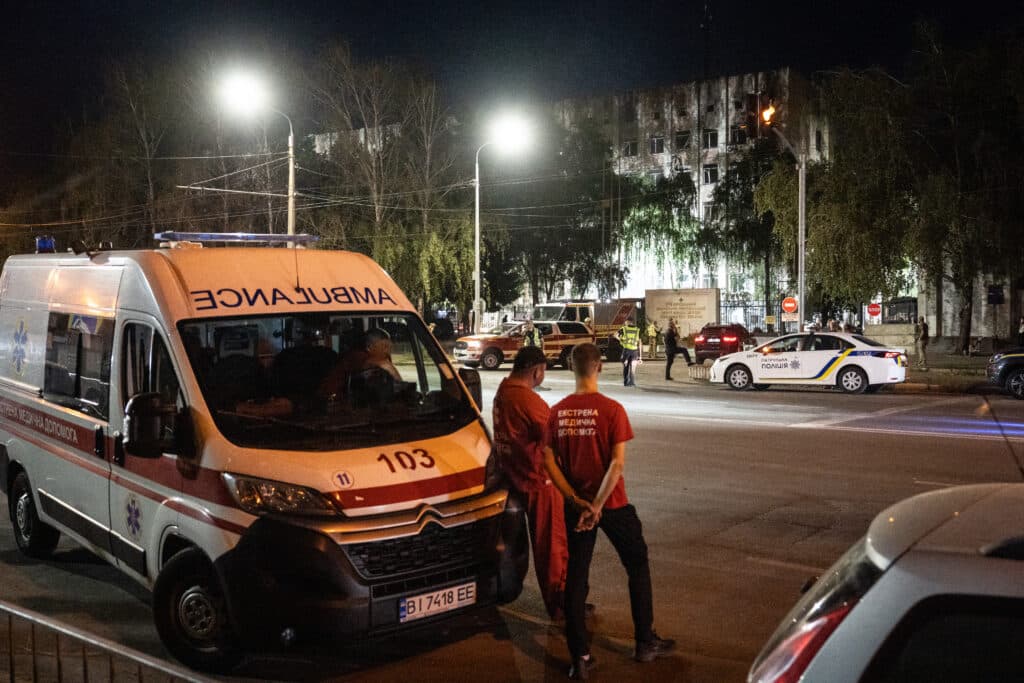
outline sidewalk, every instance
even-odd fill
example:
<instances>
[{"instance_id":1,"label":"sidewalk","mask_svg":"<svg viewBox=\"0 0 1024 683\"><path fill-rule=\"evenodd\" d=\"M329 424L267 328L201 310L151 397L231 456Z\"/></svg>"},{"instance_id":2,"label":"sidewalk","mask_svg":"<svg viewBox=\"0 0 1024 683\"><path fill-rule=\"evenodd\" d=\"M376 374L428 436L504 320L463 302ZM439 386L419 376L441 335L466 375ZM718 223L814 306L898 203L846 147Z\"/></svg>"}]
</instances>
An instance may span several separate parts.
<instances>
[{"instance_id":1,"label":"sidewalk","mask_svg":"<svg viewBox=\"0 0 1024 683\"><path fill-rule=\"evenodd\" d=\"M906 382L892 385L886 389L900 393L977 393L1000 390L988 383L985 374L988 357L977 356L969 357L951 354L932 354L929 358L929 369L925 371L916 369L912 365L908 368ZM665 380L665 361L663 356L654 360L646 360L637 368L637 383L642 387L664 390L671 389L682 389L689 385L708 385L707 371L710 367L711 360L702 368L698 366L688 367L680 357L676 358L672 368L673 381ZM620 372L621 365L617 363L606 363L604 373Z\"/></svg>"}]
</instances>

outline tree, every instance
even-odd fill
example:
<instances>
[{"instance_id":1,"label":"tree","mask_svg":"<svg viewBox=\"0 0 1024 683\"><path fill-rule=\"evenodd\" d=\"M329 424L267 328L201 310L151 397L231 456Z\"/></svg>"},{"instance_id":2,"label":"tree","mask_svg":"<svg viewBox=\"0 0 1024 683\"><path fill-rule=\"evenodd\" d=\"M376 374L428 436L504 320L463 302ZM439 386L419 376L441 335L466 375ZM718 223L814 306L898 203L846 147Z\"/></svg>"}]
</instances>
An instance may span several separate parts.
<instances>
[{"instance_id":1,"label":"tree","mask_svg":"<svg viewBox=\"0 0 1024 683\"><path fill-rule=\"evenodd\" d=\"M880 292L890 297L906 286L908 261L905 247L913 206L909 183L909 162L905 147L906 100L903 87L882 71L855 72L848 70L829 75L819 87L823 114L829 125L831 157L825 162L807 164L807 219L806 276L808 288L820 288L826 299L847 304L873 299ZM777 162L755 191L755 203L761 216L771 213L784 254L797 254L797 175L791 162Z\"/></svg>"},{"instance_id":2,"label":"tree","mask_svg":"<svg viewBox=\"0 0 1024 683\"><path fill-rule=\"evenodd\" d=\"M602 179L610 159L610 149L595 123L587 119L567 126L551 117L545 118L535 115L537 139L527 161L531 177L500 180L486 188L488 229L508 230L513 237L510 248L519 258L534 302L552 299L557 285L569 280L574 293L581 296L593 287L606 292L621 280L621 268L607 255L615 252L615 237L607 228L603 211L605 195Z\"/></svg>"},{"instance_id":3,"label":"tree","mask_svg":"<svg viewBox=\"0 0 1024 683\"><path fill-rule=\"evenodd\" d=\"M763 265L763 289L766 316L772 312L772 262L778 262L781 254L780 240L774 231L774 216L770 211L758 212L754 200L755 190L778 156L777 141L771 138L759 138L748 152L731 162L724 176L714 189L713 198L716 211L712 221L714 228L705 235L710 250L744 266Z\"/></svg>"},{"instance_id":4,"label":"tree","mask_svg":"<svg viewBox=\"0 0 1024 683\"><path fill-rule=\"evenodd\" d=\"M916 260L926 271L951 281L958 293L959 351L969 348L976 280L980 274L1019 272L1022 241L1018 224L1022 210L1022 144L1019 126L1021 111L1019 36L987 41L973 50L955 50L944 44L933 27L922 23L917 28L917 48L911 69L909 137L917 214L910 238Z\"/></svg>"}]
</instances>

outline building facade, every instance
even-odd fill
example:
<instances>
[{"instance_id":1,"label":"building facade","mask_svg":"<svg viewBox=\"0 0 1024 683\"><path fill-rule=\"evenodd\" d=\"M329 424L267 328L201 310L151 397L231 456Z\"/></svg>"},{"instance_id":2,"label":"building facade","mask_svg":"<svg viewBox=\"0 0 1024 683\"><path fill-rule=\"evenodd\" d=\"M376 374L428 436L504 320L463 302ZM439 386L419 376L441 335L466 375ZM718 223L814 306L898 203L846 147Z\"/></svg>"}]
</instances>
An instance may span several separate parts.
<instances>
[{"instance_id":1,"label":"building facade","mask_svg":"<svg viewBox=\"0 0 1024 683\"><path fill-rule=\"evenodd\" d=\"M612 149L612 172L618 175L640 175L655 179L688 173L698 193L693 216L701 221L714 217L714 189L734 160L749 150L757 138L772 134L760 115L769 106L775 107L774 125L779 126L794 147L805 150L811 163L829 156L829 136L826 122L817 113L808 83L785 67L775 70L741 74L603 96L568 99L555 103L555 111L563 123L570 126L586 118L598 122ZM753 281L738 276L726 261L711 265L701 265L694 273L681 264L659 261L652 254L622 253L622 264L629 268L630 278L621 296L643 296L646 289L719 287L725 296L740 301L753 295ZM607 220L611 230L622 217L612 190L607 203Z\"/></svg>"}]
</instances>

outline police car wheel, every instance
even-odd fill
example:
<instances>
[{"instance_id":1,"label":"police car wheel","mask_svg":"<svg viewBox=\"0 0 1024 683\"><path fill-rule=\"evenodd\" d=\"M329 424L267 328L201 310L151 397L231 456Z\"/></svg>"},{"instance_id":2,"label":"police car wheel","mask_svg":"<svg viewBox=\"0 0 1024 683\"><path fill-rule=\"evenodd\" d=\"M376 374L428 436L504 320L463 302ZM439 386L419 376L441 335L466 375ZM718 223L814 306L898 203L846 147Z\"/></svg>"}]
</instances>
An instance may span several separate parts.
<instances>
[{"instance_id":1,"label":"police car wheel","mask_svg":"<svg viewBox=\"0 0 1024 683\"><path fill-rule=\"evenodd\" d=\"M1006 380L1005 386L1009 393L1015 398L1020 399L1024 399L1024 369L1017 369L1010 372Z\"/></svg>"},{"instance_id":2,"label":"police car wheel","mask_svg":"<svg viewBox=\"0 0 1024 683\"><path fill-rule=\"evenodd\" d=\"M12 483L9 497L10 513L16 542L21 552L30 557L43 558L49 556L56 547L59 540L60 532L46 524L39 519L33 498L31 484L26 472L19 472Z\"/></svg>"},{"instance_id":3,"label":"police car wheel","mask_svg":"<svg viewBox=\"0 0 1024 683\"><path fill-rule=\"evenodd\" d=\"M726 372L726 378L727 382L732 389L741 390L746 390L752 385L752 378L750 372L745 366L739 365L733 365Z\"/></svg>"},{"instance_id":4,"label":"police car wheel","mask_svg":"<svg viewBox=\"0 0 1024 683\"><path fill-rule=\"evenodd\" d=\"M162 642L171 654L189 667L209 672L226 672L239 661L241 654L234 641L224 598L210 562L198 548L190 548L175 555L168 561L158 576L153 589L154 621Z\"/></svg>"},{"instance_id":5,"label":"police car wheel","mask_svg":"<svg viewBox=\"0 0 1024 683\"><path fill-rule=\"evenodd\" d=\"M493 349L489 349L482 354L480 358L480 365L487 370L496 370L500 367L502 360L501 353Z\"/></svg>"},{"instance_id":6,"label":"police car wheel","mask_svg":"<svg viewBox=\"0 0 1024 683\"><path fill-rule=\"evenodd\" d=\"M857 394L865 392L868 386L867 377L861 369L854 367L844 369L840 372L837 381L838 386L846 393Z\"/></svg>"}]
</instances>

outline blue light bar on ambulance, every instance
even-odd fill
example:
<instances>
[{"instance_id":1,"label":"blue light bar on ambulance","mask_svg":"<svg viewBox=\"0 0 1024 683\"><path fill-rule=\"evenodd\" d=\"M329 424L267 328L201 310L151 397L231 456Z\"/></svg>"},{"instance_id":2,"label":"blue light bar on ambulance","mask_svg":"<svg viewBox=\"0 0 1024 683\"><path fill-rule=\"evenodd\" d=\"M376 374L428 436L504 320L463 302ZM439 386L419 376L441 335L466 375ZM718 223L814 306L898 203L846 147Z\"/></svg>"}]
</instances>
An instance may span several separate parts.
<instances>
[{"instance_id":1,"label":"blue light bar on ambulance","mask_svg":"<svg viewBox=\"0 0 1024 683\"><path fill-rule=\"evenodd\" d=\"M56 253L56 246L55 239L51 236L37 236L35 239L36 248L35 250L37 254L44 253Z\"/></svg>"},{"instance_id":2,"label":"blue light bar on ambulance","mask_svg":"<svg viewBox=\"0 0 1024 683\"><path fill-rule=\"evenodd\" d=\"M154 239L159 241L178 242L243 242L281 244L291 243L296 244L305 244L318 241L320 236L305 234L296 234L292 235L257 233L246 233L180 232L168 231L154 234Z\"/></svg>"}]
</instances>

